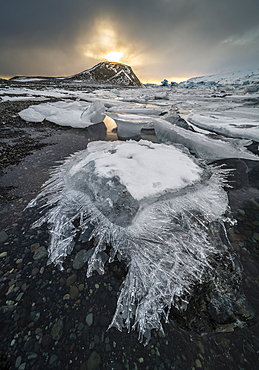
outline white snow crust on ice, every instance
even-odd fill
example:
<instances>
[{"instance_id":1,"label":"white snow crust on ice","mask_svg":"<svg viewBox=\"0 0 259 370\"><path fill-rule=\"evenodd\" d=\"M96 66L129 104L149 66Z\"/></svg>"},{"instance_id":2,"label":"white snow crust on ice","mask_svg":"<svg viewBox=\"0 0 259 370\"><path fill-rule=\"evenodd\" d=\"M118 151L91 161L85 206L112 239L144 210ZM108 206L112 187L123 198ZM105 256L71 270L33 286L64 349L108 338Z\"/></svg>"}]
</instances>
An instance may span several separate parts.
<instances>
[{"instance_id":1,"label":"white snow crust on ice","mask_svg":"<svg viewBox=\"0 0 259 370\"><path fill-rule=\"evenodd\" d=\"M91 276L94 270L103 275L105 259L103 254L107 245L111 246L109 263L116 257L126 262L128 271L120 290L116 312L110 326L114 326L121 330L124 326L139 330L140 341L145 337L148 342L153 328L163 331L161 319L167 320L171 305L178 308L183 296L189 292L194 284L202 282L203 274L212 269L209 262L209 257L217 252L217 248L208 237L209 224L222 218L228 207L227 193L223 190L224 176L219 168L209 168L189 155L184 149L172 145L156 144L147 141L133 142L90 142L86 150L74 154L60 166L53 170L51 176L36 199L30 202L29 207L35 206L39 202L44 202L48 210L42 218L33 225L38 227L47 221L50 232L51 240L48 250L49 258L48 263L53 263L62 269L62 260L73 251L74 236L80 232L83 239L90 224L94 228L89 238L94 238L95 242L93 249L89 253L87 276ZM76 219L80 220L77 228L73 222Z\"/></svg>"},{"instance_id":2,"label":"white snow crust on ice","mask_svg":"<svg viewBox=\"0 0 259 370\"><path fill-rule=\"evenodd\" d=\"M97 176L107 178L118 176L122 185L124 185L133 198L139 201L143 198L153 196L159 193L162 193L169 189L176 190L191 184L199 179L201 172L201 168L193 162L191 158L184 154L173 146L155 144L144 140L137 142L133 141L121 142L108 144L104 142L93 142L88 145L88 156L72 168L69 174L71 176L78 171L80 167L84 167L91 161L95 161L95 172Z\"/></svg>"}]
</instances>

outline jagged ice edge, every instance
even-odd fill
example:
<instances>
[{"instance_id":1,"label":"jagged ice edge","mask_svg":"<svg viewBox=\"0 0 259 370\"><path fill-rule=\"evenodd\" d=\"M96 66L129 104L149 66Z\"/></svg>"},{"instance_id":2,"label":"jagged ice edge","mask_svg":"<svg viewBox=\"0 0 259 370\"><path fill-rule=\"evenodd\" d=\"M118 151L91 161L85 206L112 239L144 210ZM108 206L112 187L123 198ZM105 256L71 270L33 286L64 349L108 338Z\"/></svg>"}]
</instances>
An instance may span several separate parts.
<instances>
[{"instance_id":1,"label":"jagged ice edge","mask_svg":"<svg viewBox=\"0 0 259 370\"><path fill-rule=\"evenodd\" d=\"M94 251L88 262L87 277L91 276L95 269L99 274L104 274L104 263L99 252L106 250L107 244L111 246L109 262L113 261L115 257L126 262L128 270L126 277L121 286L115 313L109 328L114 326L121 330L125 325L129 332L131 327L139 330L139 338L142 342L144 336L149 342L151 329L158 329L163 332L161 321L163 317L167 323L171 305L177 307L186 293L190 292L194 283L202 282L203 274L211 268L208 260L209 256L217 252L208 237L207 232L209 223L219 218L219 214L224 214L228 206L225 198L222 209L218 209L218 198L224 196L225 192L222 188L226 183L226 175L230 170L224 170L221 166L212 168L212 174L207 184L201 185L201 189L193 193L188 193L171 200L159 201L149 206L140 216L140 220L125 228L111 223L94 205L88 195L75 190L67 191L63 175L67 172L77 154L76 152L60 166L52 170L50 179L43 185L43 189L39 195L26 206L31 208L42 201L46 202L42 208L48 210L32 227L40 227L43 223L48 222L51 238L50 245L48 249L48 264L53 263L63 270L62 263L66 256L72 252L74 245L74 238L79 232L83 233L88 227L89 223L95 226L89 239L94 238L95 242ZM203 198L205 188L209 189L209 197ZM72 224L76 219L80 219L78 229ZM214 207L218 210L212 213ZM197 201L197 192L199 196Z\"/></svg>"}]
</instances>

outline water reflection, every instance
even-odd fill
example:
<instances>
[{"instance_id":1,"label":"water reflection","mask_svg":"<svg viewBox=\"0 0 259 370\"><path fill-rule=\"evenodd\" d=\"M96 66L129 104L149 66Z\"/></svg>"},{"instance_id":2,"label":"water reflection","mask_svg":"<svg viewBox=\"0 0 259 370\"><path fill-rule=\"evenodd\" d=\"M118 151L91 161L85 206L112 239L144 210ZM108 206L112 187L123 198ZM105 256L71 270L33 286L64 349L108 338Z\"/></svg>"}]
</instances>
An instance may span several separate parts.
<instances>
[{"instance_id":1,"label":"water reflection","mask_svg":"<svg viewBox=\"0 0 259 370\"><path fill-rule=\"evenodd\" d=\"M110 141L116 140L118 139L117 132L117 126L115 121L111 118L107 116L105 116L104 123L106 127L107 131L106 136L107 134L107 140L112 140Z\"/></svg>"}]
</instances>

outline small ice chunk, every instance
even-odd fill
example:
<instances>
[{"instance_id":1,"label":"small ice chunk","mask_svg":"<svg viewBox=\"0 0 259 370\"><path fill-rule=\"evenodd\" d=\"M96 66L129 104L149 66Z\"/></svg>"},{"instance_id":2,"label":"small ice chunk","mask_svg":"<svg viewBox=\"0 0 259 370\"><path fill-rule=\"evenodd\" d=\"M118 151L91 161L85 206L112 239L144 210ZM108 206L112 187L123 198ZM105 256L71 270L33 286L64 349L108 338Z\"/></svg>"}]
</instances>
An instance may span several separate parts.
<instances>
[{"instance_id":1,"label":"small ice chunk","mask_svg":"<svg viewBox=\"0 0 259 370\"><path fill-rule=\"evenodd\" d=\"M18 113L20 117L24 120L28 122L43 122L44 118L45 120L45 115L41 114L43 113L38 112L34 109L32 107L28 107L30 108L25 109Z\"/></svg>"}]
</instances>

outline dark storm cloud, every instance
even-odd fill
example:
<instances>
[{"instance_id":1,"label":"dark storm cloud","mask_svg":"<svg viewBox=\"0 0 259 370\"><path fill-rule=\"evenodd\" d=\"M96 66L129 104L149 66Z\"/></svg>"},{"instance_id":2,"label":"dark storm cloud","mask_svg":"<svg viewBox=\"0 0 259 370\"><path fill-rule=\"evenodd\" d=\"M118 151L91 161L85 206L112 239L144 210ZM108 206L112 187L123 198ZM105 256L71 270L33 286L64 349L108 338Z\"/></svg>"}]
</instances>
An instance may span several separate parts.
<instances>
[{"instance_id":1,"label":"dark storm cloud","mask_svg":"<svg viewBox=\"0 0 259 370\"><path fill-rule=\"evenodd\" d=\"M98 51L105 50L104 43L98 35L110 24L116 35L115 47L119 48L128 47L128 61L140 77L147 80L172 76L188 76L192 74L203 74L217 72L222 69L228 70L244 67L254 67L258 65L259 55L259 0L123 0L47 0L43 1L27 0L10 0L1 5L0 20L0 75L67 75L89 68L98 62Z\"/></svg>"}]
</instances>

